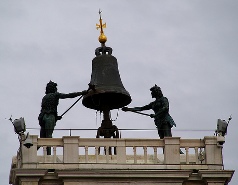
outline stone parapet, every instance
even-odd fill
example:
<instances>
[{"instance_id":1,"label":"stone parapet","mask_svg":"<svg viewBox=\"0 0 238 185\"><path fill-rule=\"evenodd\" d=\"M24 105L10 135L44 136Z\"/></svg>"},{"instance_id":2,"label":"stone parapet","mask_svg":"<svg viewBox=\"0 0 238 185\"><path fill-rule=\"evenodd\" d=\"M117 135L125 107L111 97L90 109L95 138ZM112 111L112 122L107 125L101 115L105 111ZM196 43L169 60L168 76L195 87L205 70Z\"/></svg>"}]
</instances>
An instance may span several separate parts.
<instances>
[{"instance_id":1,"label":"stone parapet","mask_svg":"<svg viewBox=\"0 0 238 185\"><path fill-rule=\"evenodd\" d=\"M31 182L36 184L42 182L40 185L47 185L53 182L60 185L76 185L97 184L97 182L102 182L102 184L122 184L133 183L139 184L180 185L212 185L218 185L228 183L235 171L223 170L222 151L222 147L217 144L217 136L207 137L203 139L182 139L178 137L170 137L162 139L141 139L81 138L78 136L65 136L62 138L38 138L38 136L30 136L33 142L33 146L29 149L21 145L21 158L17 157L13 158L11 169L9 182L15 185L27 185ZM53 155L46 155L46 147L52 147ZM180 150L184 150L184 154L180 154Z\"/></svg>"}]
</instances>

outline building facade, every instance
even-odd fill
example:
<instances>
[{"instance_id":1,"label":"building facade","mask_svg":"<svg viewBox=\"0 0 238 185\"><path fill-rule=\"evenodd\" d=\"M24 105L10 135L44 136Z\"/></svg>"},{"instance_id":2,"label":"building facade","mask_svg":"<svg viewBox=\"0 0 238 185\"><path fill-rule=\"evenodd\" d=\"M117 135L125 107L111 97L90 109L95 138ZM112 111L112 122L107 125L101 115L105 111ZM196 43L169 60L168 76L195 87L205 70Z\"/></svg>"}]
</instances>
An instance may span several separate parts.
<instances>
[{"instance_id":1,"label":"building facade","mask_svg":"<svg viewBox=\"0 0 238 185\"><path fill-rule=\"evenodd\" d=\"M27 148L22 145L19 150L17 156L13 157L9 179L9 184L18 185L94 185L102 184L129 185L224 185L228 184L232 177L234 170L224 170L222 154L222 145L219 144L217 136L209 136L202 139L182 139L178 137L170 137L162 139L139 139L81 138L77 136L65 136L61 138L55 138L47 139L32 135L30 137L34 146ZM53 155L46 155L46 147L52 147ZM184 151L184 154L180 154L180 150ZM37 150L38 146L42 148Z\"/></svg>"}]
</instances>

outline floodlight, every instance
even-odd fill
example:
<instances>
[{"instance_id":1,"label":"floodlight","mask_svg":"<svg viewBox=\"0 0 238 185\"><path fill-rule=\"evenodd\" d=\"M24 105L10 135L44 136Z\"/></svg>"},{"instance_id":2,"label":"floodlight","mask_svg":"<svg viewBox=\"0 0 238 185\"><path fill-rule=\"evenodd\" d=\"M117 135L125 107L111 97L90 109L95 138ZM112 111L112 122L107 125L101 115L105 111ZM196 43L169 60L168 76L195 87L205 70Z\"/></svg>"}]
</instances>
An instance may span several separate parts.
<instances>
[{"instance_id":1,"label":"floodlight","mask_svg":"<svg viewBox=\"0 0 238 185\"><path fill-rule=\"evenodd\" d=\"M217 124L217 133L223 135L221 136L225 136L227 132L228 123L224 120L218 119Z\"/></svg>"},{"instance_id":2,"label":"floodlight","mask_svg":"<svg viewBox=\"0 0 238 185\"><path fill-rule=\"evenodd\" d=\"M24 142L23 145L29 149L32 145L33 146L32 140L29 136L29 134L27 138Z\"/></svg>"},{"instance_id":3,"label":"floodlight","mask_svg":"<svg viewBox=\"0 0 238 185\"><path fill-rule=\"evenodd\" d=\"M13 122L14 129L17 134L20 134L25 132L26 130L26 128L24 118L20 117L22 118L17 119L16 118Z\"/></svg>"}]
</instances>

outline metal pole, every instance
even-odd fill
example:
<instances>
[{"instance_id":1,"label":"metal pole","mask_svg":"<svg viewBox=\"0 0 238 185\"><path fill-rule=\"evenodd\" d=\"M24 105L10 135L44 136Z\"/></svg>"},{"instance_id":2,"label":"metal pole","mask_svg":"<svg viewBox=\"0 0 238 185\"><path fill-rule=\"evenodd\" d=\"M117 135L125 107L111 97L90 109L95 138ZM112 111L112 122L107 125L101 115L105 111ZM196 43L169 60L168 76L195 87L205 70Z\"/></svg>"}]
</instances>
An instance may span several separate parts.
<instances>
[{"instance_id":1,"label":"metal pole","mask_svg":"<svg viewBox=\"0 0 238 185\"><path fill-rule=\"evenodd\" d=\"M75 103L68 108L61 116L62 118L63 116L64 115L78 102L83 96L84 95L82 95L77 99L79 100L75 101Z\"/></svg>"},{"instance_id":2,"label":"metal pole","mask_svg":"<svg viewBox=\"0 0 238 185\"><path fill-rule=\"evenodd\" d=\"M150 114L143 113L136 111L129 110L132 112L143 115L148 116L150 116Z\"/></svg>"}]
</instances>

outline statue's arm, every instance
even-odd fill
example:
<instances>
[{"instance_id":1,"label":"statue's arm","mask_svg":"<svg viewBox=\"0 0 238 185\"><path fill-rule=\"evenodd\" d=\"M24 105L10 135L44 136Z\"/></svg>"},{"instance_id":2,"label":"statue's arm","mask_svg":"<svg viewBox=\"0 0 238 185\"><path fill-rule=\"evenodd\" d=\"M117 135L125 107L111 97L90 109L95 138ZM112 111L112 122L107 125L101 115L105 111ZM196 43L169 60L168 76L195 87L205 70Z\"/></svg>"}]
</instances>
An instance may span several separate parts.
<instances>
[{"instance_id":1,"label":"statue's arm","mask_svg":"<svg viewBox=\"0 0 238 185\"><path fill-rule=\"evenodd\" d=\"M135 107L131 108L125 107L122 108L123 111L139 111L148 110L152 108L151 104L146 105L141 107Z\"/></svg>"},{"instance_id":2,"label":"statue's arm","mask_svg":"<svg viewBox=\"0 0 238 185\"><path fill-rule=\"evenodd\" d=\"M152 108L152 103L149 104L141 107L137 107L140 108L140 111L147 110L153 109Z\"/></svg>"},{"instance_id":3,"label":"statue's arm","mask_svg":"<svg viewBox=\"0 0 238 185\"><path fill-rule=\"evenodd\" d=\"M58 95L59 99L74 98L81 95L86 95L87 93L86 89L85 91L79 92L70 93L66 94L62 93L58 93Z\"/></svg>"}]
</instances>

